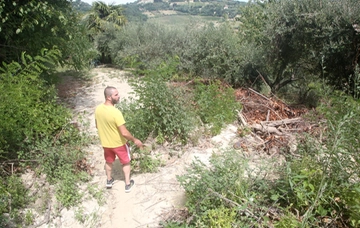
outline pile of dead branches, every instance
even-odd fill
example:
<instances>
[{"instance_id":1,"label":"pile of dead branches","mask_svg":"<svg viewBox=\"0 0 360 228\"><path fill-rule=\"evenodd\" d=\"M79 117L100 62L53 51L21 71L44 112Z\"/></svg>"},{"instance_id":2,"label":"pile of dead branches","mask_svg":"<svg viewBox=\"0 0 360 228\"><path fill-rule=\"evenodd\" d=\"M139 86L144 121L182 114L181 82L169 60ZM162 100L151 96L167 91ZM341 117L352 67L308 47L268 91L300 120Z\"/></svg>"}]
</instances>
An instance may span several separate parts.
<instances>
[{"instance_id":1,"label":"pile of dead branches","mask_svg":"<svg viewBox=\"0 0 360 228\"><path fill-rule=\"evenodd\" d=\"M242 103L243 109L238 112L238 120L241 126L245 129L250 129L253 137L257 139L257 146L261 145L262 150L272 154L279 152L280 148L290 148L289 142L294 140L294 133L307 132L317 125L311 123L303 118L301 117L308 112L308 109L304 107L292 107L286 104L286 103L275 97L267 97L250 88L247 89L243 88L236 91L237 100ZM233 146L236 148L245 147L246 143L243 138ZM259 146L255 149L259 150Z\"/></svg>"}]
</instances>

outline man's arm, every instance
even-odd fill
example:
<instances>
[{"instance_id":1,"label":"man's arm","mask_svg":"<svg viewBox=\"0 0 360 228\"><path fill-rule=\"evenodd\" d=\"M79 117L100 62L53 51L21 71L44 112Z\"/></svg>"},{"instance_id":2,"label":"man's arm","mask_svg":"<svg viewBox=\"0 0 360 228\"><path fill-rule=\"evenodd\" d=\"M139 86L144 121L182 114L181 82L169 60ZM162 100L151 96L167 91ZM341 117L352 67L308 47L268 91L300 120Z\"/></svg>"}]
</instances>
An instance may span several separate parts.
<instances>
[{"instance_id":1,"label":"man's arm","mask_svg":"<svg viewBox=\"0 0 360 228\"><path fill-rule=\"evenodd\" d=\"M127 129L125 125L125 124L122 125L118 127L118 128L121 135L128 140L134 142L134 144L140 148L144 146L143 145L141 141L133 136Z\"/></svg>"}]
</instances>

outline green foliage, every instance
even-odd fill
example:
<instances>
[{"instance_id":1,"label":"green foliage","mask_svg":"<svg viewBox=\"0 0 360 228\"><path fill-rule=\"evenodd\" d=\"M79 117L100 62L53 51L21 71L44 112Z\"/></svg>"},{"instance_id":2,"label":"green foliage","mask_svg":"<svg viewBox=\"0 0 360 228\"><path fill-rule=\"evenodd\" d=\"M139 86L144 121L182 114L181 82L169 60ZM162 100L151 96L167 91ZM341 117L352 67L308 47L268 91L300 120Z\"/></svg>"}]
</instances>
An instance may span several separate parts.
<instances>
[{"instance_id":1,"label":"green foliage","mask_svg":"<svg viewBox=\"0 0 360 228\"><path fill-rule=\"evenodd\" d=\"M89 184L87 189L89 193L93 198L97 200L97 203L101 206L103 206L106 202L105 193L103 189L100 189L92 184Z\"/></svg>"},{"instance_id":2,"label":"green foliage","mask_svg":"<svg viewBox=\"0 0 360 228\"><path fill-rule=\"evenodd\" d=\"M116 38L109 46L111 51L111 55L117 65L124 67L131 67L136 66L144 69L153 69L170 56L178 56L179 62L177 72L208 78L218 78L237 85L243 83L242 72L241 66L243 61L243 54L240 49L238 37L231 27L225 24L221 26L216 26L212 25L204 26L203 23L190 23L183 26L172 27L149 22L140 24L129 24L119 33L117 33Z\"/></svg>"},{"instance_id":3,"label":"green foliage","mask_svg":"<svg viewBox=\"0 0 360 228\"><path fill-rule=\"evenodd\" d=\"M287 207L295 208L299 213L303 215L302 226L322 226L317 217L325 217L330 218L335 222L340 217L348 224L356 227L360 220L358 215L359 209L358 199L359 195L359 187L356 181L359 177L359 157L358 152L360 148L358 141L360 134L360 130L356 127L360 122L360 110L358 102L349 97L339 94L328 99L318 110L327 120L326 126L327 130L323 132L322 138L316 139L309 137L300 146L299 151L302 155L300 159L295 159L288 161L287 167L284 171L285 175L277 181L279 190L289 193L282 197L281 204Z\"/></svg>"},{"instance_id":4,"label":"green foliage","mask_svg":"<svg viewBox=\"0 0 360 228\"><path fill-rule=\"evenodd\" d=\"M290 212L288 212L280 218L280 220L275 222L274 225L275 228L294 228L301 227L301 223L298 220L295 215Z\"/></svg>"},{"instance_id":5,"label":"green foliage","mask_svg":"<svg viewBox=\"0 0 360 228\"><path fill-rule=\"evenodd\" d=\"M109 45L111 52L112 59L114 59L114 63L122 67L132 67L129 63L129 58L137 61L142 68L148 68L152 69L159 65L170 56L176 56L177 51L184 47L183 41L185 36L185 34L170 26L163 26L157 23L145 22L147 23L130 23L123 28L122 31L116 34L116 39L112 41Z\"/></svg>"},{"instance_id":6,"label":"green foliage","mask_svg":"<svg viewBox=\"0 0 360 228\"><path fill-rule=\"evenodd\" d=\"M233 122L236 118L235 111L241 109L241 105L235 100L234 91L231 87L224 86L220 81L209 82L209 86L200 82L195 85L195 100L198 107L198 114L203 122L209 125L213 136L219 133L224 125Z\"/></svg>"},{"instance_id":7,"label":"green foliage","mask_svg":"<svg viewBox=\"0 0 360 228\"><path fill-rule=\"evenodd\" d=\"M232 227L228 224L236 224L240 227L244 227L248 218L244 217L239 217L238 214L249 208L250 204L254 197L254 190L258 189L257 185L262 177L260 175L253 180L247 181L244 175L247 172L251 172L247 167L248 161L241 155L235 151L225 151L220 155L213 155L210 161L211 165L207 166L198 160L193 163L187 174L177 177L179 182L185 188L187 199L186 205L190 213L194 218L190 225L195 223L197 227L209 227L213 224L213 227ZM224 220L225 217L230 220Z\"/></svg>"},{"instance_id":8,"label":"green foliage","mask_svg":"<svg viewBox=\"0 0 360 228\"><path fill-rule=\"evenodd\" d=\"M101 53L101 57L100 61L103 63L112 63L112 60L110 56L110 51L108 45L110 41L114 39L115 31L118 31L126 24L127 20L123 12L124 8L120 5L109 5L101 1L95 1L92 6L91 11L85 15L82 19L81 23L85 26L88 35L91 41L94 41L95 46L97 51Z\"/></svg>"},{"instance_id":9,"label":"green foliage","mask_svg":"<svg viewBox=\"0 0 360 228\"><path fill-rule=\"evenodd\" d=\"M171 5L167 2L156 2L152 3L147 3L142 5L142 9L143 8L148 11L153 11L164 10L168 10L170 6Z\"/></svg>"},{"instance_id":10,"label":"green foliage","mask_svg":"<svg viewBox=\"0 0 360 228\"><path fill-rule=\"evenodd\" d=\"M179 55L182 63L181 67L184 71L201 77L224 80L235 85L241 84L244 80L238 76L242 70L241 67L243 59L239 43L240 40L231 27L226 24L221 26L217 26L210 24L199 29L188 31L190 37L185 40L186 44Z\"/></svg>"},{"instance_id":11,"label":"green foliage","mask_svg":"<svg viewBox=\"0 0 360 228\"><path fill-rule=\"evenodd\" d=\"M209 166L198 161L193 163L187 174L178 177L179 182L185 188L187 199L186 205L193 220L187 225L193 225L197 227L244 227L248 226L261 227L270 219L267 215L270 209L277 212L280 219L273 223L275 227L320 227L337 226L341 223L349 227L356 227L360 225L359 209L359 199L360 191L358 180L360 175L359 170L360 131L358 127L359 123L360 110L359 101L345 95L338 93L328 98L317 110L319 115L327 119L325 131L321 132L321 137L310 136L299 138L298 151L299 157L287 156L285 164L281 165L267 161L266 167L262 164L256 164L257 168L253 169L247 160L236 151L226 151L211 158ZM230 222L231 226L225 223ZM271 177L271 181L266 176Z\"/></svg>"},{"instance_id":12,"label":"green foliage","mask_svg":"<svg viewBox=\"0 0 360 228\"><path fill-rule=\"evenodd\" d=\"M79 191L79 189L77 185L78 183L79 178L76 178L76 177L73 172L73 168L72 167L68 165L69 166L63 166L64 170L59 170L58 175L57 183L56 187L55 196L57 200L60 204L61 205L67 208L77 205L80 202L82 195Z\"/></svg>"},{"instance_id":13,"label":"green foliage","mask_svg":"<svg viewBox=\"0 0 360 228\"><path fill-rule=\"evenodd\" d=\"M185 224L178 222L174 222L171 221L167 222L161 222L160 225L165 228L187 228L192 226L187 226L189 225Z\"/></svg>"},{"instance_id":14,"label":"green foliage","mask_svg":"<svg viewBox=\"0 0 360 228\"><path fill-rule=\"evenodd\" d=\"M357 63L354 74L349 76L348 84L349 86L348 90L350 94L352 94L355 99L360 99L360 69L358 64Z\"/></svg>"},{"instance_id":15,"label":"green foliage","mask_svg":"<svg viewBox=\"0 0 360 228\"><path fill-rule=\"evenodd\" d=\"M139 138L144 140L151 135L155 138L158 136L162 136L166 141L171 142L178 141L185 142L191 129L192 121L186 97L186 93L179 88L168 84L166 79L171 77L172 72L174 72L173 68L177 64L165 64L164 64L153 70L144 72L145 76L135 80L130 81L131 86L132 86L137 97L136 102L138 103L134 105L134 101L129 103L123 102L120 107L127 122L127 127Z\"/></svg>"},{"instance_id":16,"label":"green foliage","mask_svg":"<svg viewBox=\"0 0 360 228\"><path fill-rule=\"evenodd\" d=\"M65 65L70 60L71 64L76 63L76 69L83 68L87 61L81 58L80 54L87 51L89 43L84 40L85 36L83 28L78 25L78 20L77 15L73 13L71 2L66 0L50 1L22 0L24 1L9 1L1 0L0 3L0 30L0 63L3 62L9 63L13 61L18 61L21 57L22 53L26 51L27 55L34 56L39 55L39 51L44 48L51 49L55 46L64 54L58 61ZM77 60L80 57L84 62Z\"/></svg>"},{"instance_id":17,"label":"green foliage","mask_svg":"<svg viewBox=\"0 0 360 228\"><path fill-rule=\"evenodd\" d=\"M91 5L87 3L80 0L74 0L76 1L72 1L72 7L77 11L82 12L80 13L85 13L91 10Z\"/></svg>"},{"instance_id":18,"label":"green foliage","mask_svg":"<svg viewBox=\"0 0 360 228\"><path fill-rule=\"evenodd\" d=\"M234 220L235 220L236 216L237 213L235 209L230 209L223 206L217 207L219 208L209 210L203 215L201 219L201 220L205 222L201 224L207 227L231 228Z\"/></svg>"},{"instance_id":19,"label":"green foliage","mask_svg":"<svg viewBox=\"0 0 360 228\"><path fill-rule=\"evenodd\" d=\"M26 205L29 201L29 199L27 195L27 191L20 178L15 175L11 175L13 176L5 177L1 177L0 181L0 214L9 213L11 217L12 216L16 213L17 209L22 207ZM0 224L2 223L1 222L3 218L0 218Z\"/></svg>"},{"instance_id":20,"label":"green foliage","mask_svg":"<svg viewBox=\"0 0 360 228\"><path fill-rule=\"evenodd\" d=\"M79 201L81 196L77 191L76 183L86 180L83 173L79 172L76 162L84 159L84 152L78 148L85 145L88 141L70 121L71 117L69 110L57 103L55 88L51 86L44 80L42 75L49 72L49 68L54 66L60 55L59 49L52 50L42 50L42 55L33 57L23 54L20 63L13 62L9 64L3 63L0 75L2 82L0 86L2 102L0 106L2 116L5 121L0 122L1 135L0 148L2 161L12 159L16 165L34 169L37 174L45 174L47 181L56 185L56 197L61 205L67 207L75 205ZM11 183L17 184L16 187L6 184L2 186L4 195L12 195L11 204L11 219L19 224L28 225L33 221L31 211L23 216L18 212L29 200L26 195L26 191L19 191L15 194L10 191L20 189L22 184L12 179L15 175L8 177L2 173L4 180L11 179ZM9 211L9 204L4 204L5 209ZM21 197L28 201L21 202Z\"/></svg>"},{"instance_id":21,"label":"green foliage","mask_svg":"<svg viewBox=\"0 0 360 228\"><path fill-rule=\"evenodd\" d=\"M24 222L26 226L28 226L34 223L35 217L35 216L32 211L33 210L27 210L24 217L25 217L24 220L25 220Z\"/></svg>"},{"instance_id":22,"label":"green foliage","mask_svg":"<svg viewBox=\"0 0 360 228\"><path fill-rule=\"evenodd\" d=\"M355 37L358 32L354 31L354 22L359 20L359 2L350 0L335 1L327 0L319 2L308 0L270 1L261 2L255 1L242 10L244 16L239 19L242 23L240 33L245 46L250 44L258 46L246 54L253 57L248 64L249 70L248 78L252 81L261 74L262 77L271 88L273 93L284 87L288 89L290 85L301 86L319 78L328 79L328 82L340 89L345 89L349 75L353 76L357 59L355 47L359 44Z\"/></svg>"},{"instance_id":23,"label":"green foliage","mask_svg":"<svg viewBox=\"0 0 360 228\"><path fill-rule=\"evenodd\" d=\"M85 135L79 133L78 129L74 128L73 125L68 123L62 127L61 131L54 137L47 137L36 143L31 149L37 153L30 153L38 162L37 172L46 175L47 181L56 186L55 191L55 195L58 202L61 206L69 208L78 204L82 197L82 195L79 191L78 184L89 180L89 175L76 164L86 162L85 154L81 148L85 147L89 142L89 138Z\"/></svg>"},{"instance_id":24,"label":"green foliage","mask_svg":"<svg viewBox=\"0 0 360 228\"><path fill-rule=\"evenodd\" d=\"M136 172L147 173L151 173L156 172L161 165L161 159L151 154L151 149L149 148L145 148L140 150L136 149L132 152L136 157L136 158L131 160L131 165Z\"/></svg>"},{"instance_id":25,"label":"green foliage","mask_svg":"<svg viewBox=\"0 0 360 228\"><path fill-rule=\"evenodd\" d=\"M139 9L139 5L137 4L127 4L123 6L124 8L124 14L128 21L131 22L143 22L147 21L148 17L147 15L143 14L141 10Z\"/></svg>"},{"instance_id":26,"label":"green foliage","mask_svg":"<svg viewBox=\"0 0 360 228\"><path fill-rule=\"evenodd\" d=\"M287 201L291 198L291 203L295 208L300 209L299 213L304 214L311 204L314 203L317 194L322 186L322 182L323 172L321 163L316 162L312 157L308 157L304 156L299 160L295 160L289 163L287 167L287 175L282 181L288 184L290 189L288 194L286 195ZM288 201L286 204L290 204Z\"/></svg>"},{"instance_id":27,"label":"green foliage","mask_svg":"<svg viewBox=\"0 0 360 228\"><path fill-rule=\"evenodd\" d=\"M49 67L45 66L51 64L59 57L59 50L44 51L42 56L37 56L33 58L27 55L22 55L22 64L14 62L10 64L4 64L0 71L0 78L2 82L0 86L1 95L0 114L3 120L0 124L1 133L0 150L4 151L6 158L16 158L22 154L26 157L21 157L23 160L29 158L24 151L26 147L47 136L54 135L59 132L64 124L69 121L70 114L67 110L56 103L56 94L54 88L46 85L45 81L40 78L40 74Z\"/></svg>"}]
</instances>

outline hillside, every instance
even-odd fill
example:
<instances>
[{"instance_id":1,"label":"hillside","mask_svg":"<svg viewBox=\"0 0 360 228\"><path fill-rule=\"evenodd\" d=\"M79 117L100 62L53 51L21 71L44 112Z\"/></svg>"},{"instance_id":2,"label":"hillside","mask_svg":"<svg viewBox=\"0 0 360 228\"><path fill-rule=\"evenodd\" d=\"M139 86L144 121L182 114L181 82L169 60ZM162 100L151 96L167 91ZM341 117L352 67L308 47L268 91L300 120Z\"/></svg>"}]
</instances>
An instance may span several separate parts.
<instances>
[{"instance_id":1,"label":"hillside","mask_svg":"<svg viewBox=\"0 0 360 228\"><path fill-rule=\"evenodd\" d=\"M139 0L135 2L123 5L124 9L124 13L128 21L133 21L144 20L144 17L141 17L141 14L146 15L150 14L154 12L164 11L171 11L176 14L183 14L205 16L220 17L233 18L240 13L240 7L245 5L246 2L230 0L228 1L196 1L192 0L188 1L176 0L161 1L155 0ZM72 3L76 10L82 13L87 12L91 10L91 5L81 1L82 0L78 0Z\"/></svg>"}]
</instances>

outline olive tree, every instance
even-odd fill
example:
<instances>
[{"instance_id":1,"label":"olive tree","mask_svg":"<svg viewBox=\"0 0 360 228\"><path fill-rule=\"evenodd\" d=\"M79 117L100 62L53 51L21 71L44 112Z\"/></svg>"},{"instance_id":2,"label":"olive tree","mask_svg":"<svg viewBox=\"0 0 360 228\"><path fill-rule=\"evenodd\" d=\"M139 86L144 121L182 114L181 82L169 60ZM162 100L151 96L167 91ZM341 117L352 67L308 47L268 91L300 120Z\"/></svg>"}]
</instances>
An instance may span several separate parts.
<instances>
[{"instance_id":1,"label":"olive tree","mask_svg":"<svg viewBox=\"0 0 360 228\"><path fill-rule=\"evenodd\" d=\"M357 25L360 19L359 12L360 6L358 1L348 0L335 1L327 0L318 1L306 0L280 0L276 1L252 1L242 11L242 15L239 19L242 23L239 34L243 41L244 46L249 44L258 47L248 54L248 71L246 77L250 78L260 76L270 86L272 91L276 92L285 87L291 85L300 87L320 79L324 79L341 90L348 86L349 80L355 73L355 68L358 63L359 45Z\"/></svg>"}]
</instances>

